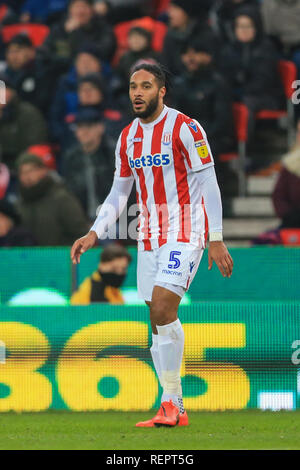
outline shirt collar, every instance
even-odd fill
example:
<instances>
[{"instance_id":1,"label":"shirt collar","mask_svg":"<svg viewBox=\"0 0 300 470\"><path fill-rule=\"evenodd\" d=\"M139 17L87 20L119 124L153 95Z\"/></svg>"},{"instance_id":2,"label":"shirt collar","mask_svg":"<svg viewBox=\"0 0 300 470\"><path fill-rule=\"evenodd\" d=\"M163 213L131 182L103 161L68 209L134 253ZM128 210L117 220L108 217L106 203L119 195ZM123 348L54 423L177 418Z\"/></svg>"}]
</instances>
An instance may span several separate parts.
<instances>
[{"instance_id":1,"label":"shirt collar","mask_svg":"<svg viewBox=\"0 0 300 470\"><path fill-rule=\"evenodd\" d=\"M164 107L160 115L154 121L144 124L146 123L142 123L140 119L138 119L139 123L143 129L150 129L153 127L163 119L166 115L169 109L165 104Z\"/></svg>"}]
</instances>

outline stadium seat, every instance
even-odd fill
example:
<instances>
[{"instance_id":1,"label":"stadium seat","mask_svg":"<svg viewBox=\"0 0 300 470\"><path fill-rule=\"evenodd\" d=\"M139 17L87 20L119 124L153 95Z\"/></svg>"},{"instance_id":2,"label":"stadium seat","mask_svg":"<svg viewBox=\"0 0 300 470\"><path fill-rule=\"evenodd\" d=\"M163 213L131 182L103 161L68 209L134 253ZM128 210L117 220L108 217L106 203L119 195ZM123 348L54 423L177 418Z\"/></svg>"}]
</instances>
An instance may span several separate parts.
<instances>
[{"instance_id":1,"label":"stadium seat","mask_svg":"<svg viewBox=\"0 0 300 470\"><path fill-rule=\"evenodd\" d=\"M155 6L155 16L157 17L162 14L166 11L170 2L170 0L155 0L154 4Z\"/></svg>"},{"instance_id":2,"label":"stadium seat","mask_svg":"<svg viewBox=\"0 0 300 470\"><path fill-rule=\"evenodd\" d=\"M243 103L233 103L233 113L235 132L238 145L238 152L225 153L218 156L221 162L226 162L236 160L238 164L237 170L238 174L239 188L239 196L245 196L247 191L247 185L245 168L246 164L246 145L248 134L248 118L249 114L248 109Z\"/></svg>"},{"instance_id":3,"label":"stadium seat","mask_svg":"<svg viewBox=\"0 0 300 470\"><path fill-rule=\"evenodd\" d=\"M41 46L45 40L48 35L50 30L49 30L48 26L40 24L15 24L11 25L5 26L2 29L2 36L4 43L9 42L12 38L18 34L23 33L27 34L35 47Z\"/></svg>"},{"instance_id":4,"label":"stadium seat","mask_svg":"<svg viewBox=\"0 0 300 470\"><path fill-rule=\"evenodd\" d=\"M152 46L155 51L160 52L162 51L164 40L167 30L167 26L161 22L155 20L150 17L145 17L138 19L120 23L114 27L114 32L117 39L117 50L115 56L113 60L113 65L117 65L121 56L128 50L128 35L129 31L132 27L137 26L144 28L150 31L153 35L152 40Z\"/></svg>"},{"instance_id":5,"label":"stadium seat","mask_svg":"<svg viewBox=\"0 0 300 470\"><path fill-rule=\"evenodd\" d=\"M294 228L285 228L287 229L282 229L280 230L280 234L282 242L283 245L290 246L300 246L300 229Z\"/></svg>"},{"instance_id":6,"label":"stadium seat","mask_svg":"<svg viewBox=\"0 0 300 470\"><path fill-rule=\"evenodd\" d=\"M122 119L122 115L120 111L112 109L107 109L103 111L103 116L109 120L114 121L119 121Z\"/></svg>"},{"instance_id":7,"label":"stadium seat","mask_svg":"<svg viewBox=\"0 0 300 470\"><path fill-rule=\"evenodd\" d=\"M278 63L278 69L279 73L283 86L287 104L286 110L262 110L255 114L256 119L278 119L282 117L287 117L288 129L287 135L288 147L292 146L294 139L294 107L291 98L294 92L293 83L297 78L297 70L296 66L293 62L284 60L280 60Z\"/></svg>"},{"instance_id":8,"label":"stadium seat","mask_svg":"<svg viewBox=\"0 0 300 470\"><path fill-rule=\"evenodd\" d=\"M280 60L278 64L278 68L287 101L287 110L262 110L255 114L256 119L278 119L282 117L287 117L288 121L288 144L289 148L293 144L294 136L294 107L291 98L294 92L293 83L297 77L297 70L295 64L290 61ZM234 160L238 160L239 193L240 196L246 196L246 175L245 170L246 148L248 125L248 120L249 112L245 104L239 103L234 103L233 108L236 135L238 143L238 153L226 153L219 156L220 161L225 162Z\"/></svg>"}]
</instances>

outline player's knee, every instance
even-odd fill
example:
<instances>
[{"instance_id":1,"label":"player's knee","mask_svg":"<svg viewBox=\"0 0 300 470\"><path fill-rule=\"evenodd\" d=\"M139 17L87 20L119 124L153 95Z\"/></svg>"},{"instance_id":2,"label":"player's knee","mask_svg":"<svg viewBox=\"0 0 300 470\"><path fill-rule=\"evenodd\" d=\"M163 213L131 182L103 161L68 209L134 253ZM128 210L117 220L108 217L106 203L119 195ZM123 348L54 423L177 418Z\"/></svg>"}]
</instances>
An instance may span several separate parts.
<instances>
[{"instance_id":1,"label":"player's knee","mask_svg":"<svg viewBox=\"0 0 300 470\"><path fill-rule=\"evenodd\" d=\"M173 315L171 311L170 312L170 307L169 303L164 301L165 300L160 300L154 301L152 300L150 309L150 313L152 321L157 325L162 325L167 324L173 321Z\"/></svg>"}]
</instances>

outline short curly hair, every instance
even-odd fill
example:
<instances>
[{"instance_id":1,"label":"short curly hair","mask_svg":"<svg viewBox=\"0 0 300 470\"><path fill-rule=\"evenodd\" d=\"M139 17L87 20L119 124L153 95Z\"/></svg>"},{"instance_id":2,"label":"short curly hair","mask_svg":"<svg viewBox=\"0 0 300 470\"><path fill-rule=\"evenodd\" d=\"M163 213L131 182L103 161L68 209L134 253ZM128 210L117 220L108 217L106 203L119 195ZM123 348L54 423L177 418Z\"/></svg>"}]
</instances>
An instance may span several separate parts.
<instances>
[{"instance_id":1,"label":"short curly hair","mask_svg":"<svg viewBox=\"0 0 300 470\"><path fill-rule=\"evenodd\" d=\"M142 62L134 66L131 70L131 76L136 72L142 70L144 70L152 74L156 79L160 88L165 87L168 91L170 87L170 77L171 79L170 73L162 64L158 63L159 62L155 63Z\"/></svg>"}]
</instances>

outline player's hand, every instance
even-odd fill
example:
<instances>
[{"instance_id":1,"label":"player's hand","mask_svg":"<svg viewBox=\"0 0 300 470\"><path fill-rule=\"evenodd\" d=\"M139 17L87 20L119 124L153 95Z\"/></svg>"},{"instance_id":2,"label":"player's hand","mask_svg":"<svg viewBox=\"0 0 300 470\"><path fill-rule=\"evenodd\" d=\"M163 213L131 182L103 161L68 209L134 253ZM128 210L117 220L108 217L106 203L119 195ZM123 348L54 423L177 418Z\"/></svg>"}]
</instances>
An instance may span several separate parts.
<instances>
[{"instance_id":1,"label":"player's hand","mask_svg":"<svg viewBox=\"0 0 300 470\"><path fill-rule=\"evenodd\" d=\"M215 262L219 269L223 277L231 277L233 268L233 262L232 258L229 253L225 244L221 241L213 241L215 242L210 242L209 246L208 255L208 269L211 270L212 268L213 262Z\"/></svg>"},{"instance_id":2,"label":"player's hand","mask_svg":"<svg viewBox=\"0 0 300 470\"><path fill-rule=\"evenodd\" d=\"M71 252L71 257L73 264L77 264L80 263L80 256L88 250L94 246L97 240L97 236L96 232L92 231L91 230L88 234L75 241L72 247Z\"/></svg>"}]
</instances>

